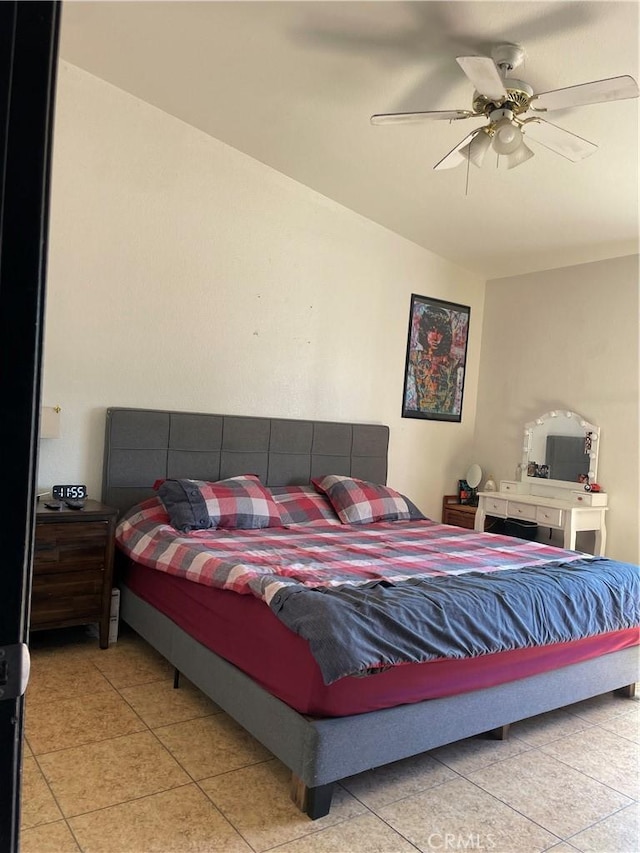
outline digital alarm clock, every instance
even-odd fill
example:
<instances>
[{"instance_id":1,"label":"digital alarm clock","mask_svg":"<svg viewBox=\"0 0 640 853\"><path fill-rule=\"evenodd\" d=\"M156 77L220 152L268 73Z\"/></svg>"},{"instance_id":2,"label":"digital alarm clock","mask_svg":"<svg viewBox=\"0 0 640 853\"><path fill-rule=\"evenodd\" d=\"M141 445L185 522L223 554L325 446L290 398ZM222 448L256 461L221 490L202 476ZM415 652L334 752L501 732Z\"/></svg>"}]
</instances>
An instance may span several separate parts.
<instances>
[{"instance_id":1,"label":"digital alarm clock","mask_svg":"<svg viewBox=\"0 0 640 853\"><path fill-rule=\"evenodd\" d=\"M54 485L51 490L51 493L54 499L63 501L68 500L84 500L87 496L87 489L86 485L68 484L64 484L60 485Z\"/></svg>"}]
</instances>

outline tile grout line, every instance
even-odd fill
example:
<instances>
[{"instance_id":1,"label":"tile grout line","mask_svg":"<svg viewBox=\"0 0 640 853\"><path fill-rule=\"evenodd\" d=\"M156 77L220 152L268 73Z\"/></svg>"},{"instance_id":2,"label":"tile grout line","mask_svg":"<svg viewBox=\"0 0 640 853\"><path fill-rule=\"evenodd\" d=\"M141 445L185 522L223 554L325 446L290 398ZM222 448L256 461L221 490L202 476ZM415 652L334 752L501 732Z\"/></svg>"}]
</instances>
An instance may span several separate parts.
<instances>
[{"instance_id":1,"label":"tile grout line","mask_svg":"<svg viewBox=\"0 0 640 853\"><path fill-rule=\"evenodd\" d=\"M595 821L588 826L576 832L564 839L566 842L571 843L571 839L575 838L579 835L600 825L607 821L616 815L621 813L635 805L637 805L637 801L633 800L617 809L611 813ZM624 853L621 850L620 853Z\"/></svg>"},{"instance_id":2,"label":"tile grout line","mask_svg":"<svg viewBox=\"0 0 640 853\"><path fill-rule=\"evenodd\" d=\"M136 731L118 735L109 735L93 740L87 741L69 746L38 752L37 754L42 756L49 755L61 752L67 749L72 749L113 740L119 737L124 737L130 734L138 733L145 729L139 729ZM117 690L113 688L114 693L127 704L138 720L144 727L148 728L148 725L135 710ZM86 698L92 696L100 696L102 692L98 692L86 694L87 695L80 694L80 696L74 698ZM29 747L34 755L36 754L30 742ZM70 698L56 701L72 701Z\"/></svg>"},{"instance_id":3,"label":"tile grout line","mask_svg":"<svg viewBox=\"0 0 640 853\"><path fill-rule=\"evenodd\" d=\"M66 824L66 816L50 783L35 754L33 754L33 758L40 773L59 811L62 818ZM61 819L57 818L56 821L48 821L41 825L49 824ZM34 828L33 826L28 828Z\"/></svg>"},{"instance_id":4,"label":"tile grout line","mask_svg":"<svg viewBox=\"0 0 640 853\"><path fill-rule=\"evenodd\" d=\"M103 812L139 801L153 797L169 792L189 787L193 785L193 781L191 780L184 783L178 784L162 790L151 793L143 794L121 801L94 808L65 817L67 822L78 818L96 814Z\"/></svg>"},{"instance_id":5,"label":"tile grout line","mask_svg":"<svg viewBox=\"0 0 640 853\"><path fill-rule=\"evenodd\" d=\"M626 797L629 801L621 806L617 807L613 811L597 820L566 837L561 837L560 841L567 841L569 837L574 837L601 822L608 819L617 813L633 805L636 801L631 798L627 795L615 789L598 779L580 771L568 764L553 756L548 756L562 764L574 772L599 783L599 784L620 795ZM533 818L484 788L472 779L466 779L472 784L509 808L539 826L544 830L552 835L558 837L556 833Z\"/></svg>"},{"instance_id":6,"label":"tile grout line","mask_svg":"<svg viewBox=\"0 0 640 853\"><path fill-rule=\"evenodd\" d=\"M354 794L352 794L355 798L365 806L377 819L381 821L392 831L397 835L402 838L413 847L420 852L420 848L415 844L401 832L393 826L373 808L367 805ZM408 798L405 797L385 804L385 807L401 801ZM431 790L439 786L445 782L434 785L424 790ZM444 780L448 782L452 780Z\"/></svg>"},{"instance_id":7,"label":"tile grout line","mask_svg":"<svg viewBox=\"0 0 640 853\"><path fill-rule=\"evenodd\" d=\"M475 767L471 770L465 772L476 772L483 770L532 751L537 748L519 739L523 746L522 750L514 755L497 758L479 767ZM448 764L442 759L428 753L433 760L438 762L448 769L456 773L464 778L467 778L464 771L455 768ZM445 749L463 741L453 742L437 749ZM514 741L517 736L513 736ZM491 741L486 742L491 744Z\"/></svg>"},{"instance_id":8,"label":"tile grout line","mask_svg":"<svg viewBox=\"0 0 640 853\"><path fill-rule=\"evenodd\" d=\"M261 853L249 841L242 832L227 816L222 810L211 798L208 794L202 787L199 781L193 780L196 786L221 816L225 822L229 825L234 832L239 835L241 839L245 842L254 853ZM227 771L231 773L235 771Z\"/></svg>"},{"instance_id":9,"label":"tile grout line","mask_svg":"<svg viewBox=\"0 0 640 853\"><path fill-rule=\"evenodd\" d=\"M377 808L386 808L387 806L394 805L401 803L416 796L424 794L430 791L433 791L449 783L458 780L449 778L433 784L420 790L412 792L408 794L399 796L395 799L386 802ZM346 787L341 785L349 793L377 816L384 820L378 813L374 807L366 805L357 795L353 793ZM446 767L460 778L465 778L460 774L451 768Z\"/></svg>"},{"instance_id":10,"label":"tile grout line","mask_svg":"<svg viewBox=\"0 0 640 853\"><path fill-rule=\"evenodd\" d=\"M467 778L466 780L484 793L488 795L501 804L510 809L514 813L519 815L529 822L536 825L545 832L557 839L552 846L552 847L566 840L566 839L554 832L534 818L487 790L473 780Z\"/></svg>"},{"instance_id":11,"label":"tile grout line","mask_svg":"<svg viewBox=\"0 0 640 853\"><path fill-rule=\"evenodd\" d=\"M639 752L640 750L640 743L632 738L625 735L611 730L601 723L596 723L595 727L599 728L609 734L612 734L623 739L634 745ZM624 714L611 719L618 719L628 715ZM632 715L629 712L628 716ZM610 720L604 722L611 722Z\"/></svg>"},{"instance_id":12,"label":"tile grout line","mask_svg":"<svg viewBox=\"0 0 640 853\"><path fill-rule=\"evenodd\" d=\"M615 788L612 784L575 767L556 755L553 755L549 753L544 753L544 754L570 769L574 772L594 781L601 785L618 794L627 798L630 801L625 805L629 805L636 801L635 799L628 794ZM624 808L625 806L620 807Z\"/></svg>"}]
</instances>

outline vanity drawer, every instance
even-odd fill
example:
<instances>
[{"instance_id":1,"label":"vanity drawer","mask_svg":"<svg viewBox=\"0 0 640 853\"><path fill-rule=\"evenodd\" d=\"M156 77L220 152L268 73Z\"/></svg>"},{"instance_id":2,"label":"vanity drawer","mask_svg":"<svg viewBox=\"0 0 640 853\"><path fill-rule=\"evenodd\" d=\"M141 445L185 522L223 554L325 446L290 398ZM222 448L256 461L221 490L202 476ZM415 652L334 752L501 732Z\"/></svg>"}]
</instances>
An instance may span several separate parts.
<instances>
[{"instance_id":1,"label":"vanity drawer","mask_svg":"<svg viewBox=\"0 0 640 853\"><path fill-rule=\"evenodd\" d=\"M563 527L563 513L562 509L541 506L536 508L536 520L541 526L559 527Z\"/></svg>"},{"instance_id":2,"label":"vanity drawer","mask_svg":"<svg viewBox=\"0 0 640 853\"><path fill-rule=\"evenodd\" d=\"M505 492L517 494L525 493L524 484L516 481L508 481L504 480L500 482L500 492Z\"/></svg>"},{"instance_id":3,"label":"vanity drawer","mask_svg":"<svg viewBox=\"0 0 640 853\"><path fill-rule=\"evenodd\" d=\"M601 493L573 491L572 493L578 505L589 506L606 506L608 502L608 494L601 492Z\"/></svg>"},{"instance_id":4,"label":"vanity drawer","mask_svg":"<svg viewBox=\"0 0 640 853\"><path fill-rule=\"evenodd\" d=\"M507 500L496 498L484 498L484 505L486 514L507 517Z\"/></svg>"},{"instance_id":5,"label":"vanity drawer","mask_svg":"<svg viewBox=\"0 0 640 853\"><path fill-rule=\"evenodd\" d=\"M525 519L531 521L536 521L537 515L537 508L535 505L531 505L514 501L508 501L508 515L513 518Z\"/></svg>"}]
</instances>

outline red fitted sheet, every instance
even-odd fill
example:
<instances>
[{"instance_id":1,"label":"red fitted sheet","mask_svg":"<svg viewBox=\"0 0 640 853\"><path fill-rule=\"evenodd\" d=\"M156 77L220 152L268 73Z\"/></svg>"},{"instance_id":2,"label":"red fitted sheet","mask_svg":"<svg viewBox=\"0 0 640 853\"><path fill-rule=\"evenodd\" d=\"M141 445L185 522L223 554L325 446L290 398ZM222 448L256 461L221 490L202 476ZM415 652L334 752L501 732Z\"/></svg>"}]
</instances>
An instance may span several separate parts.
<instances>
[{"instance_id":1,"label":"red fitted sheet","mask_svg":"<svg viewBox=\"0 0 640 853\"><path fill-rule=\"evenodd\" d=\"M198 641L245 672L263 687L299 712L315 716L345 716L485 688L586 660L639 644L638 629L612 632L572 642L510 651L460 660L440 659L423 663L408 663L365 677L346 677L326 686L305 640L290 631L262 601L251 596L206 586L132 563L124 581L131 591L163 613Z\"/></svg>"}]
</instances>

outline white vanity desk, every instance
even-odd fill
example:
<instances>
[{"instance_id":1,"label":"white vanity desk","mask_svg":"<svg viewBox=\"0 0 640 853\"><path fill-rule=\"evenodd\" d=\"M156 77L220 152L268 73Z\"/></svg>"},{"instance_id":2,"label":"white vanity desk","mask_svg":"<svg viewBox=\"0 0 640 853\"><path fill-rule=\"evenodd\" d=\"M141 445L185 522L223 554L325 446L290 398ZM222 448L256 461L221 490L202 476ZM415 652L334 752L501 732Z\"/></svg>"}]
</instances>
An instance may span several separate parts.
<instances>
[{"instance_id":1,"label":"white vanity desk","mask_svg":"<svg viewBox=\"0 0 640 853\"><path fill-rule=\"evenodd\" d=\"M502 481L500 491L478 493L479 501L475 519L475 530L482 533L486 516L521 519L534 522L541 526L563 530L564 534L563 548L575 551L577 531L595 531L595 545L594 552L596 556L603 556L606 543L605 513L608 509L606 505L595 506L584 505L583 500L597 497L584 492L584 498L578 493L570 499L566 499L529 494L517 493L515 488L522 487L521 483ZM598 495L599 500L606 499L606 495Z\"/></svg>"},{"instance_id":2,"label":"white vanity desk","mask_svg":"<svg viewBox=\"0 0 640 853\"><path fill-rule=\"evenodd\" d=\"M595 556L603 556L606 542L605 516L608 498L607 493L586 491L581 481L596 482L600 439L600 429L575 412L555 409L526 424L524 428L521 478L516 481L500 481L500 491L485 491L478 494L478 507L475 518L475 531L483 532L486 516L527 520L540 526L564 530L564 549L575 550L577 531L595 531Z\"/></svg>"}]
</instances>

